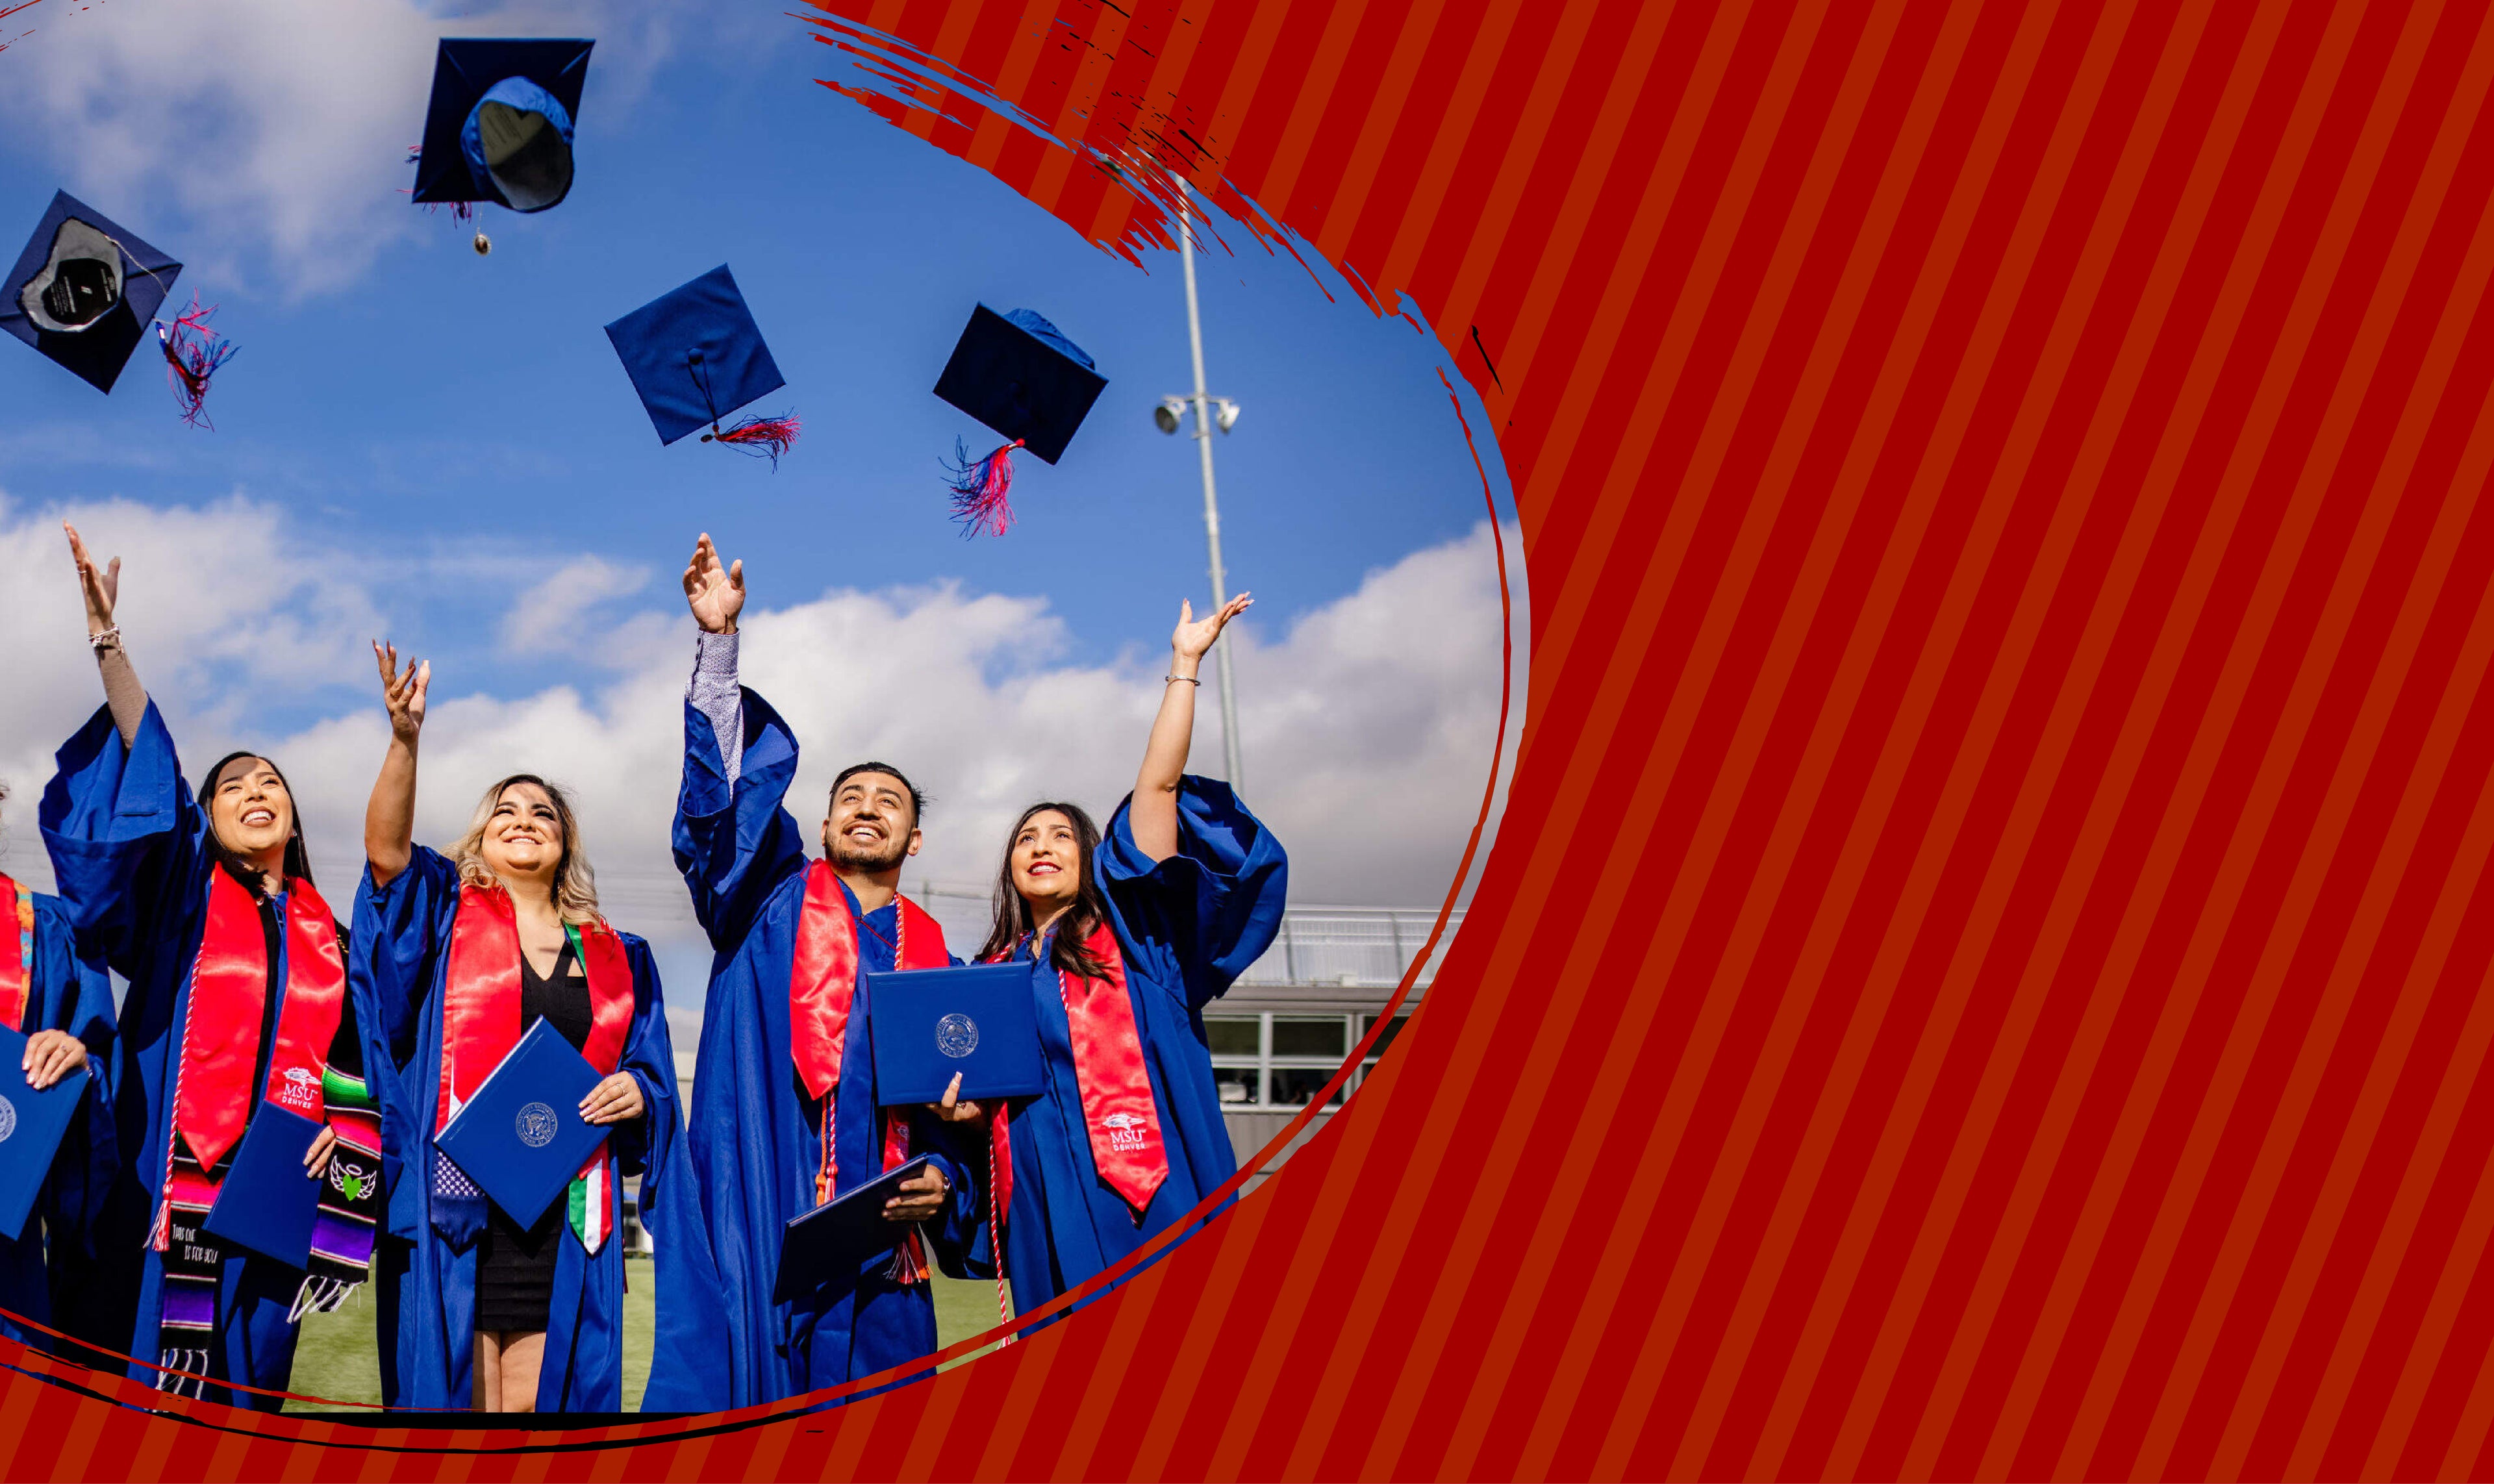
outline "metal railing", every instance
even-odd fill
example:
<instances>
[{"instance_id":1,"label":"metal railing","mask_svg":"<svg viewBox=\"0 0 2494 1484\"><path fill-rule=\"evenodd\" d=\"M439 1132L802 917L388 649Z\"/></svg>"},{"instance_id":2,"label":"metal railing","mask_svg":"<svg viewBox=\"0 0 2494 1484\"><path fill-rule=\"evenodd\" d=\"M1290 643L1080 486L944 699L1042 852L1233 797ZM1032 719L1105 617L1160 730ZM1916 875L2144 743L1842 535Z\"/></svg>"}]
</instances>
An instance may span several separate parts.
<instances>
[{"instance_id":1,"label":"metal railing","mask_svg":"<svg viewBox=\"0 0 2494 1484\"><path fill-rule=\"evenodd\" d=\"M1398 984L1427 941L1438 917L1436 909L1294 904L1287 908L1274 943L1237 981L1242 984L1390 988ZM616 921L645 934L666 929L694 931L689 905L680 882L653 873L647 876L618 874L620 879L600 878L601 903ZM902 890L937 919L953 951L968 957L985 940L992 919L989 891L954 883L904 880ZM1425 986L1466 914L1457 908L1416 983Z\"/></svg>"},{"instance_id":2,"label":"metal railing","mask_svg":"<svg viewBox=\"0 0 2494 1484\"><path fill-rule=\"evenodd\" d=\"M1438 917L1435 909L1311 905L1287 907L1273 946L1239 977L1242 984L1333 985L1390 988L1399 984L1427 940ZM904 883L903 889L943 924L948 939L965 954L985 938L991 918L988 893L943 883ZM1465 913L1457 908L1416 983L1427 984Z\"/></svg>"}]
</instances>

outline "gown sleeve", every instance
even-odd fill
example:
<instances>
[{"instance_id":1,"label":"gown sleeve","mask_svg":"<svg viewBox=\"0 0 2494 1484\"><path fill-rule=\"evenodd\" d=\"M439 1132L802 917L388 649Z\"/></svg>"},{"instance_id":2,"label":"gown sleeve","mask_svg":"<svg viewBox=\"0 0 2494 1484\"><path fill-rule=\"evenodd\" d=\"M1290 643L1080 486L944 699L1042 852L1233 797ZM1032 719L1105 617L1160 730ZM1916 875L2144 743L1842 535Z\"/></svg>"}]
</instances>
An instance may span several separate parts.
<instances>
[{"instance_id":1,"label":"gown sleeve","mask_svg":"<svg viewBox=\"0 0 2494 1484\"><path fill-rule=\"evenodd\" d=\"M1288 860L1279 842L1235 798L1227 783L1187 774L1178 787L1178 850L1155 863L1133 841L1130 798L1119 804L1100 848L1097 868L1103 886L1121 921L1127 948L1146 958L1147 979L1181 994L1190 1013L1218 996L1269 947L1279 928L1287 893Z\"/></svg>"},{"instance_id":2,"label":"gown sleeve","mask_svg":"<svg viewBox=\"0 0 2494 1484\"><path fill-rule=\"evenodd\" d=\"M993 1275L972 1271L970 1263L985 1221L988 1146L984 1120L949 1124L919 1108L910 1114L910 1149L929 1155L948 1182L944 1208L938 1219L922 1224L939 1269L955 1279Z\"/></svg>"},{"instance_id":3,"label":"gown sleeve","mask_svg":"<svg viewBox=\"0 0 2494 1484\"><path fill-rule=\"evenodd\" d=\"M364 1109L377 1119L380 1142L381 1218L378 1223L380 1232L404 1236L388 1220L391 1194L397 1191L409 1159L411 1135L422 1124L414 1117L396 1065L371 962L356 951L359 937L350 926L339 933L349 968L347 995L327 1059L331 1071L363 1084Z\"/></svg>"},{"instance_id":4,"label":"gown sleeve","mask_svg":"<svg viewBox=\"0 0 2494 1484\"><path fill-rule=\"evenodd\" d=\"M786 724L763 698L748 689L741 690L744 742L736 777L731 781L711 718L688 701L685 710L685 756L683 782L672 836L674 859L691 893L697 917L717 952L732 952L743 942L775 889L792 872L803 872L806 860L802 828L781 804L798 765L798 748Z\"/></svg>"},{"instance_id":5,"label":"gown sleeve","mask_svg":"<svg viewBox=\"0 0 2494 1484\"><path fill-rule=\"evenodd\" d=\"M439 956L447 951L448 926L458 904L460 885L456 864L437 852L420 845L413 847L408 866L383 886L376 886L368 865L357 890L350 937L353 962L369 985L369 1009L379 1016L379 1030L396 1066L404 1066L414 1056L423 1022L422 1010L435 979Z\"/></svg>"},{"instance_id":6,"label":"gown sleeve","mask_svg":"<svg viewBox=\"0 0 2494 1484\"><path fill-rule=\"evenodd\" d=\"M640 1118L612 1125L611 1136L624 1176L642 1175L646 1185L658 1183L681 1148L684 1132L671 1040L657 970L645 939L620 933L634 973L634 1018L618 1069L632 1075L642 1091L646 1110Z\"/></svg>"},{"instance_id":7,"label":"gown sleeve","mask_svg":"<svg viewBox=\"0 0 2494 1484\"><path fill-rule=\"evenodd\" d=\"M116 1136L112 1116L113 1063L111 1053L117 1026L108 973L91 948L77 941L68 907L57 897L36 895L36 982L44 991L38 1008L43 1028L64 1031L83 1042L89 1052L89 1080L83 1095L83 1115L74 1120L59 1149L42 1197L43 1218L51 1232L73 1236L89 1258L95 1256L95 1235L118 1164Z\"/></svg>"},{"instance_id":8,"label":"gown sleeve","mask_svg":"<svg viewBox=\"0 0 2494 1484\"><path fill-rule=\"evenodd\" d=\"M671 1035L654 961L643 938L622 934L634 975L635 1017L619 1068L636 1078L646 1106L641 1118L613 1125L612 1141L622 1176L640 1176L637 1199L640 1220L653 1241L655 1299L655 1354L642 1405L651 1410L711 1410L728 1406L727 1375L720 1352L729 1326L710 1233L704 1226L677 1084Z\"/></svg>"},{"instance_id":9,"label":"gown sleeve","mask_svg":"<svg viewBox=\"0 0 2494 1484\"><path fill-rule=\"evenodd\" d=\"M80 939L109 966L135 980L139 951L180 913L171 908L201 887L207 867L204 820L183 781L173 742L153 701L149 702L134 742L124 746L107 709L102 709L56 753L56 771L40 803L39 823L60 890Z\"/></svg>"}]
</instances>

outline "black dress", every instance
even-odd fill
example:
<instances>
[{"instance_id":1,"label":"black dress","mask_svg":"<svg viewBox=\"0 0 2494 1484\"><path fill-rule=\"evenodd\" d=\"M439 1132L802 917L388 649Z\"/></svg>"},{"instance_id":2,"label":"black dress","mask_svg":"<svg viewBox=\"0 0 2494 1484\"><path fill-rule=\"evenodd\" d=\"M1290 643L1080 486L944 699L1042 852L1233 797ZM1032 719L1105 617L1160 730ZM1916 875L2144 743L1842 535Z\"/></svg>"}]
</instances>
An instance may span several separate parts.
<instances>
[{"instance_id":1,"label":"black dress","mask_svg":"<svg viewBox=\"0 0 2494 1484\"><path fill-rule=\"evenodd\" d=\"M524 1230L498 1205L488 1202L488 1217L477 1258L474 1329L487 1332L546 1330L558 1244L569 1202L559 1197L532 1227ZM521 1031L523 1035L540 1018L548 1019L576 1050L584 1046L592 1022L589 984L567 941L550 977L540 977L524 952L521 956Z\"/></svg>"}]
</instances>

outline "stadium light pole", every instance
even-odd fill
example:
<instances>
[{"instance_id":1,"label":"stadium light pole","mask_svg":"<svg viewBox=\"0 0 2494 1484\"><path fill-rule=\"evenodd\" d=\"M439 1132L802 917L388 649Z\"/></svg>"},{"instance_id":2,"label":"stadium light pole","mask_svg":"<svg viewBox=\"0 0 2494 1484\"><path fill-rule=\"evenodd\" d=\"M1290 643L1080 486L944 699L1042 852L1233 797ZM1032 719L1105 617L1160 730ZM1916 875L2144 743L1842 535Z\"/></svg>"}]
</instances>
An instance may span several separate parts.
<instances>
[{"instance_id":1,"label":"stadium light pole","mask_svg":"<svg viewBox=\"0 0 2494 1484\"><path fill-rule=\"evenodd\" d=\"M1155 412L1156 421L1165 433L1176 432L1176 405L1191 401L1195 416L1194 436L1199 445L1214 611L1228 602L1222 552L1210 433L1215 425L1209 407L1217 400L1221 408L1217 426L1226 434L1238 418L1237 405L1228 399L1213 399L1207 394L1190 221L1191 195L1181 182L1179 235L1192 354L1194 392L1191 399L1168 398ZM1233 790L1244 792L1244 783L1230 650L1226 644L1218 647L1217 662L1224 733L1224 750L1228 780Z\"/></svg>"}]
</instances>

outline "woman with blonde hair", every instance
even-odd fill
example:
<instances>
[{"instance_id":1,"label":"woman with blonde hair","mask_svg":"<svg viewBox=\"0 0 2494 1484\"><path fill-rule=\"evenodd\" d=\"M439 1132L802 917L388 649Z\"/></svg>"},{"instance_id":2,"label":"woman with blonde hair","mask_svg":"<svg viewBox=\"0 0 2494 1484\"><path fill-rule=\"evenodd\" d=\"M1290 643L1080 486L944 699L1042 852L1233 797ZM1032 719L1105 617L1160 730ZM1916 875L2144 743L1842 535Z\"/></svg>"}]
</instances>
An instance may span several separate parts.
<instances>
[{"instance_id":1,"label":"woman with blonde hair","mask_svg":"<svg viewBox=\"0 0 2494 1484\"><path fill-rule=\"evenodd\" d=\"M376 981L413 1123L404 1197L393 1201L393 1232L411 1244L405 1272L385 1274L381 1344L395 1354L400 1406L434 1409L622 1411L622 1178L640 1173L645 1211L662 1186L681 1135L670 1041L655 968L644 940L613 929L598 913L594 881L570 803L561 789L532 774L513 774L486 790L465 833L447 857L412 843L417 747L424 717L430 665L398 667L395 649L375 645L393 734L366 813L367 874L357 895L354 938ZM603 1076L578 1105L583 1118L611 1132L545 1214L525 1227L501 1209L431 1142L537 1019L548 1020Z\"/></svg>"}]
</instances>

